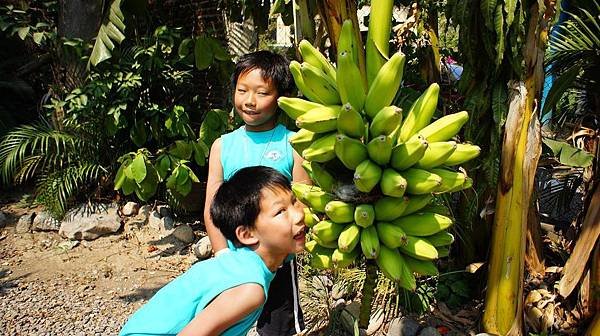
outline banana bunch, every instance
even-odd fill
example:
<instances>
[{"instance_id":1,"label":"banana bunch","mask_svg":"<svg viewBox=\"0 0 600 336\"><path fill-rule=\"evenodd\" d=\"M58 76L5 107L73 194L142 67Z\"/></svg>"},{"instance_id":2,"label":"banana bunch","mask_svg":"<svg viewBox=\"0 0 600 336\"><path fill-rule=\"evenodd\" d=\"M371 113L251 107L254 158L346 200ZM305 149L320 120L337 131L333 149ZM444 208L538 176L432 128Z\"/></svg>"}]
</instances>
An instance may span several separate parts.
<instances>
[{"instance_id":1,"label":"banana bunch","mask_svg":"<svg viewBox=\"0 0 600 336\"><path fill-rule=\"evenodd\" d=\"M279 105L296 123L300 130L290 140L291 144L306 160L303 166L315 185L293 184L293 190L297 198L305 204L305 223L311 228L306 246L312 256L311 266L322 269L347 267L361 257L375 260L384 274L405 288L414 289L416 285L415 275L437 275L436 259L447 256L454 237L448 230L454 224L449 209L437 202L436 195L458 191L471 187L472 181L463 169L456 167L478 156L481 150L477 145L457 143L455 137L468 119L468 113L463 111L432 120L438 102L439 86L434 83L418 98L406 113L392 104L401 84L405 58L402 53L396 53L382 63L379 57L374 60L365 59L369 70L378 69L373 78L368 80L359 69L357 44L352 24L349 20L343 23L338 44L337 66L333 65L307 41L300 42L299 49L303 62L291 62L290 68L298 88L305 98L279 97Z\"/></svg>"}]
</instances>

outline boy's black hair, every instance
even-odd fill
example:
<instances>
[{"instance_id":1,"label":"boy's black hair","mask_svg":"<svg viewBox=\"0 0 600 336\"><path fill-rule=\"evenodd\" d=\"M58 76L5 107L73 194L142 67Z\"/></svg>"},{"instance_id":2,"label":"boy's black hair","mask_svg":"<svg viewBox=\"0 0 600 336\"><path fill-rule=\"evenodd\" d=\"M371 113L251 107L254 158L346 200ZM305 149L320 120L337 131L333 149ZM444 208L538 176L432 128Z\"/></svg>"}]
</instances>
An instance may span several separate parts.
<instances>
[{"instance_id":1,"label":"boy's black hair","mask_svg":"<svg viewBox=\"0 0 600 336\"><path fill-rule=\"evenodd\" d=\"M254 227L257 218L261 210L260 206L261 194L264 189L276 189L291 190L290 181L278 171L272 168L263 166L244 167L238 171L227 181L223 182L215 194L210 210L210 214L214 224L228 240L238 243L236 236L235 231L238 226Z\"/></svg>"},{"instance_id":2,"label":"boy's black hair","mask_svg":"<svg viewBox=\"0 0 600 336\"><path fill-rule=\"evenodd\" d=\"M295 86L289 67L289 61L282 55L266 50L261 50L241 56L235 66L234 72L232 76L232 90L235 90L239 76L247 72L255 69L259 69L264 80L271 80L277 89L279 96L290 95L293 91Z\"/></svg>"}]
</instances>

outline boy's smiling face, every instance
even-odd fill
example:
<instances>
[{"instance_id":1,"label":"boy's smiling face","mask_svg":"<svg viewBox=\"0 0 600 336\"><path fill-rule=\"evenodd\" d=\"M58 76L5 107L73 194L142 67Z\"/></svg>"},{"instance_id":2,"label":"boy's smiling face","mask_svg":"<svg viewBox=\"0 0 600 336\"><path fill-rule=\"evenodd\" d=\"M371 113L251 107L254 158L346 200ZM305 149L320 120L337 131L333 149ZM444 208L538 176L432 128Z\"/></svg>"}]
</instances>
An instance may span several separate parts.
<instances>
[{"instance_id":1,"label":"boy's smiling face","mask_svg":"<svg viewBox=\"0 0 600 336\"><path fill-rule=\"evenodd\" d=\"M246 125L246 129L250 131L263 131L272 129L276 125L277 99L279 96L277 89L272 80L263 78L260 69L256 68L240 74L237 81L234 94L234 105L236 110Z\"/></svg>"}]
</instances>

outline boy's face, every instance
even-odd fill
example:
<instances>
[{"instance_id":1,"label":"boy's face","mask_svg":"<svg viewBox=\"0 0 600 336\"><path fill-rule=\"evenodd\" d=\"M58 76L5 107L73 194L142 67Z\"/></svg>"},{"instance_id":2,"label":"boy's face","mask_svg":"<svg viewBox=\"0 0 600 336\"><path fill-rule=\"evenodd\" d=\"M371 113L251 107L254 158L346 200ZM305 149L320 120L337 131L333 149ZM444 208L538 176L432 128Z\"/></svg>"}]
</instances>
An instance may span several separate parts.
<instances>
[{"instance_id":1,"label":"boy's face","mask_svg":"<svg viewBox=\"0 0 600 336\"><path fill-rule=\"evenodd\" d=\"M304 249L305 237L304 211L303 213L302 205L289 190L278 188L276 189L265 189L261 192L260 211L254 226L255 236L258 239L260 247L272 255L286 255L299 252Z\"/></svg>"},{"instance_id":2,"label":"boy's face","mask_svg":"<svg viewBox=\"0 0 600 336\"><path fill-rule=\"evenodd\" d=\"M239 75L235 89L234 96L234 105L236 110L246 125L246 129L252 131L262 131L271 129L276 125L277 99L279 96L277 89L271 80L266 80L262 77L260 69L253 69Z\"/></svg>"}]
</instances>

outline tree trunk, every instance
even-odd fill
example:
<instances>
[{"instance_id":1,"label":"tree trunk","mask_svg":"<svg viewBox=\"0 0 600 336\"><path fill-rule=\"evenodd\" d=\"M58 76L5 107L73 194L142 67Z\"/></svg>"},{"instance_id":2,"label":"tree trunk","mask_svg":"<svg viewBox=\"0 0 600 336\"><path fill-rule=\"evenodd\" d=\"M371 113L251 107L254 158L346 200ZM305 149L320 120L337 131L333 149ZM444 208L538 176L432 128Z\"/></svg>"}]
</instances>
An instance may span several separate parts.
<instances>
[{"instance_id":1,"label":"tree trunk","mask_svg":"<svg viewBox=\"0 0 600 336\"><path fill-rule=\"evenodd\" d=\"M59 0L59 13L58 36L68 38L80 38L85 41L89 41L97 35L100 24L102 20L103 0Z\"/></svg>"}]
</instances>

